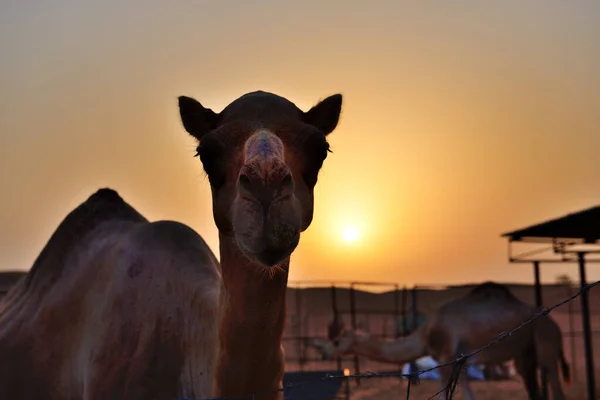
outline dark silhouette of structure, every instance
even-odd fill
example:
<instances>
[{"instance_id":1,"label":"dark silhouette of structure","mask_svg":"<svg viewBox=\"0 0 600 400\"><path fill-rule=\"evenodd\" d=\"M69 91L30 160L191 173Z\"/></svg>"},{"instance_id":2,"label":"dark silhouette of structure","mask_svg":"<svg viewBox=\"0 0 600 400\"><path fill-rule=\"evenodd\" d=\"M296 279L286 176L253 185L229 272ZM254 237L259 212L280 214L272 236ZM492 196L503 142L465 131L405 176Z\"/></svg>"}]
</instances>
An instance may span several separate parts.
<instances>
[{"instance_id":1,"label":"dark silhouette of structure","mask_svg":"<svg viewBox=\"0 0 600 400\"><path fill-rule=\"evenodd\" d=\"M594 207L511 232L506 233L501 236L508 238L508 255L510 263L532 263L534 268L535 290L536 305L543 306L542 291L540 280L540 263L577 263L579 268L581 295L581 309L586 362L587 396L588 400L596 399L593 352L592 343L588 292L585 263L599 263L600 259L589 257L600 254L600 206ZM536 248L516 255L512 254L515 243L527 244ZM542 375L543 398L547 399L546 381Z\"/></svg>"}]
</instances>

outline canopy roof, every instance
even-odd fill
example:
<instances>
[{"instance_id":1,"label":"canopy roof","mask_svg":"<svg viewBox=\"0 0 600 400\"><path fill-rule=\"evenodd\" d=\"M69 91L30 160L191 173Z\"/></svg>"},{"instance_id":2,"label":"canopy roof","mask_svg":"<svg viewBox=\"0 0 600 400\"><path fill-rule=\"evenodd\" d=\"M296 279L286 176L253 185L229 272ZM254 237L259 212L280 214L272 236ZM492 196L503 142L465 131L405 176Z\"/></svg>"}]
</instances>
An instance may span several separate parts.
<instances>
[{"instance_id":1,"label":"canopy roof","mask_svg":"<svg viewBox=\"0 0 600 400\"><path fill-rule=\"evenodd\" d=\"M553 242L596 243L600 243L600 206L597 206L574 213L568 214L562 217L554 219L501 235L503 237L508 237L511 241L534 242Z\"/></svg>"}]
</instances>

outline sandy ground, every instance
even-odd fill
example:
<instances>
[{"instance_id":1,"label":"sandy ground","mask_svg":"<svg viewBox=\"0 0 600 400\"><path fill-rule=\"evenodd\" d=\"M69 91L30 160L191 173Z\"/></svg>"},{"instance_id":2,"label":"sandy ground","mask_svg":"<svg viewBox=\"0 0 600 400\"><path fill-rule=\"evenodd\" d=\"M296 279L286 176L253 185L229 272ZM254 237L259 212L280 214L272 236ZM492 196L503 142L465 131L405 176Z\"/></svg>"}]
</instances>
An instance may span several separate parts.
<instances>
[{"instance_id":1,"label":"sandy ground","mask_svg":"<svg viewBox=\"0 0 600 400\"><path fill-rule=\"evenodd\" d=\"M369 400L406 399L406 381L401 382L395 378L375 378L361 381L360 388L351 383L350 394L350 400ZM471 382L471 388L477 400L528 400L527 394L521 381L516 378L509 381ZM433 381L423 381L418 385L411 385L410 400L431 399L440 389L439 382ZM585 382L574 382L570 387L563 386L568 400L586 400ZM453 399L462 399L459 387ZM340 399L345 392L345 388L340 393ZM600 400L600 393L596 398ZM437 395L432 399L438 399Z\"/></svg>"},{"instance_id":2,"label":"sandy ground","mask_svg":"<svg viewBox=\"0 0 600 400\"><path fill-rule=\"evenodd\" d=\"M303 340L298 340L293 336L326 336L327 325L331 320L331 292L329 288L300 290L288 289L287 309L288 315L284 343L287 371L334 370L338 368L334 361L321 361L317 352L302 345ZM551 315L561 327L564 335L564 348L566 357L571 365L574 381L570 387L565 387L565 394L569 400L586 400L584 349L581 331L580 302L577 298L575 301L557 308ZM357 313L357 319L359 326L373 333L392 334L393 328L394 293L378 294L357 291L356 296L357 309L364 311ZM355 382L350 383L350 400L365 400L406 399L407 382L398 378L374 378L361 380L361 385L357 386ZM507 381L491 381L485 382L471 381L471 387L478 400L528 400L525 389L519 376ZM596 288L589 293L590 297L593 349L595 362L597 395L596 399L600 400L600 289ZM444 301L454 298L465 293L469 288L456 288L445 290L423 290L418 293L418 307L420 312L430 312ZM411 385L410 399L415 400L434 398L440 387L438 381L423 381L418 385ZM544 286L544 298L546 305L552 305L569 296L571 292L562 287ZM360 359L360 372L371 371L392 371L400 367ZM511 285L511 291L524 301L533 302L533 291L530 285ZM349 295L347 290L339 288L337 296L339 309L343 312L349 309ZM0 289L5 289L11 285L15 278L6 274L0 274ZM348 368L353 373L357 372L352 359L345 359L340 368ZM313 361L298 365L299 354ZM344 314L342 318L350 326L349 314ZM344 398L345 389L344 384L339 399ZM459 387L455 399L462 399ZM391 314L385 315L376 311L387 310Z\"/></svg>"},{"instance_id":3,"label":"sandy ground","mask_svg":"<svg viewBox=\"0 0 600 400\"><path fill-rule=\"evenodd\" d=\"M569 305L562 306L551 313L551 317L559 324L563 333L563 343L566 358L571 366L573 382L569 387L562 385L568 400L587 400L582 324L578 309L580 301L577 299ZM286 370L290 371L305 370L337 370L336 362L320 361L316 352L308 348L304 354L312 361L299 366L297 356L302 353L300 342L294 339L292 335L325 336L327 323L331 322L331 316L325 312L328 308L323 305L321 316L317 307L307 312L311 305L309 301L304 308L302 330L295 329L291 320L286 332L288 338L284 343L287 361ZM406 399L406 382L397 378L362 379L359 387L354 382L350 384L351 400L361 400ZM477 400L529 400L520 376L507 381L471 381L471 387ZM600 290L596 289L592 291L591 311L592 339L596 377L596 399L600 400ZM382 333L388 335L392 329L391 316L365 313L356 317L361 326L374 333ZM440 390L439 381L423 381L418 385L411 385L411 400L438 398L435 394ZM399 367L369 361L361 358L360 363L360 372L371 371L391 371ZM431 292L428 299L421 295L420 308L433 309L440 299L433 297L444 293ZM566 293L558 287L545 292L548 305L565 297ZM377 307L389 306L389 299L377 298L374 295L372 299L364 299L367 305L380 301ZM352 359L346 357L340 367L349 369L351 373L357 372ZM532 289L522 288L520 293L524 299ZM459 387L454 399L462 399ZM345 388L340 391L339 398L344 398ZM290 315L296 311L290 306ZM569 307L572 307L573 314L569 315Z\"/></svg>"},{"instance_id":4,"label":"sandy ground","mask_svg":"<svg viewBox=\"0 0 600 400\"><path fill-rule=\"evenodd\" d=\"M372 400L407 399L407 381L398 377L376 377L372 378L361 378L359 386L355 380L351 380L349 386L351 400ZM471 388L477 400L529 400L520 376L515 376L507 380L497 381L470 381ZM583 359L578 359L579 372L570 385L566 385L561 381L563 389L568 400L587 400L586 382ZM418 384L411 384L410 395L410 400L425 400L429 399L444 400L441 396L435 396L441 388L439 381L429 380L423 380ZM387 364L385 369L375 367L384 365L379 363L363 363L363 372L370 371L394 371ZM338 399L345 399L347 390L345 381L338 394ZM454 400L462 399L460 387L457 384ZM600 368L596 368L596 382L600 382ZM600 400L600 389L596 384L596 400ZM351 361L345 361L343 367L352 367ZM314 365L309 365L314 370L324 370ZM326 367L335 370L335 366L330 364ZM596 359L596 366L600 361Z\"/></svg>"},{"instance_id":5,"label":"sandy ground","mask_svg":"<svg viewBox=\"0 0 600 400\"><path fill-rule=\"evenodd\" d=\"M369 400L406 399L406 381L396 377L381 378L361 379L361 385L357 386L355 382L350 384L351 393L350 400ZM567 359L571 367L573 383L569 386L562 385L568 400L587 400L584 353L582 336L578 335L573 338L569 337L564 339L565 350ZM528 400L525 389L520 377L516 376L510 380L500 381L471 381L471 387L477 400ZM418 385L411 385L411 400L425 400L431 398L440 390L439 381L424 380ZM600 400L600 346L600 336L597 332L593 335L594 359L596 374L596 400ZM371 361L360 358L360 372L372 371L377 372L398 370L396 366ZM337 370L335 361L315 361L303 365L304 371L317 370ZM351 356L342 360L341 368L347 368L354 374L354 364ZM289 371L298 370L299 366L291 362L285 367ZM556 314L557 320L561 323L567 315ZM344 398L345 388L345 383L339 395L340 399ZM462 399L459 387L454 399ZM575 354L575 358L571 358L571 343ZM309 356L316 356L316 352L308 351ZM593 320L595 326L599 318L595 316ZM289 352L293 354L293 348L288 348ZM439 400L443 400L440 396Z\"/></svg>"}]
</instances>

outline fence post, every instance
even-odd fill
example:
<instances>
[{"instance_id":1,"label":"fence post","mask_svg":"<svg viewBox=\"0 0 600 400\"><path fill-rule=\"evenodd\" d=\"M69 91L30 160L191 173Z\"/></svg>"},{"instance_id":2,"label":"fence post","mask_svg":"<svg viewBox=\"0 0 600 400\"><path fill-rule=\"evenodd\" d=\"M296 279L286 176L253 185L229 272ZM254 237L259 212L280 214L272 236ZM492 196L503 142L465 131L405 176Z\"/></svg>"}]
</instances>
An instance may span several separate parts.
<instances>
[{"instance_id":1,"label":"fence post","mask_svg":"<svg viewBox=\"0 0 600 400\"><path fill-rule=\"evenodd\" d=\"M402 332L401 330L402 336L406 336L408 330L407 311L408 295L408 291L406 286L403 286L402 295L402 310L401 315L402 313Z\"/></svg>"},{"instance_id":2,"label":"fence post","mask_svg":"<svg viewBox=\"0 0 600 400\"><path fill-rule=\"evenodd\" d=\"M297 326L296 333L298 338L297 343L298 360L299 366L300 371L303 371L304 365L303 347L302 328L302 322L303 324L301 313L300 291L298 287L296 287L295 300L297 320Z\"/></svg>"},{"instance_id":3,"label":"fence post","mask_svg":"<svg viewBox=\"0 0 600 400\"><path fill-rule=\"evenodd\" d=\"M574 302L570 301L566 304L568 305L569 323L569 334L570 340L571 358L570 356L571 366L572 380L576 382L577 376L577 368L575 355L576 351L575 339L575 335L573 315L574 312L573 307L573 303ZM567 298L570 298L572 295L572 287L571 283L566 285L567 293Z\"/></svg>"},{"instance_id":4,"label":"fence post","mask_svg":"<svg viewBox=\"0 0 600 400\"><path fill-rule=\"evenodd\" d=\"M350 293L349 291L350 297L351 319L352 329L357 329L356 316L356 307L355 292L354 283L352 283L350 289ZM356 374L360 374L360 370L359 359L357 355L354 355L354 359L355 371ZM356 379L357 386L360 386L360 379L358 376Z\"/></svg>"},{"instance_id":5,"label":"fence post","mask_svg":"<svg viewBox=\"0 0 600 400\"><path fill-rule=\"evenodd\" d=\"M533 261L535 283L534 288L535 300L536 306L541 307L543 306L542 293L542 289L540 275L540 261ZM548 386L547 375L545 369L541 369L541 400L548 400ZM540 350L536 348L536 352Z\"/></svg>"},{"instance_id":6,"label":"fence post","mask_svg":"<svg viewBox=\"0 0 600 400\"><path fill-rule=\"evenodd\" d=\"M331 288L332 304L333 318L333 322L336 327L336 331L339 323L339 316L337 304L336 287L332 284ZM337 367L337 371L341 370L341 357L338 356L336 359ZM337 340L333 343L337 345Z\"/></svg>"},{"instance_id":7,"label":"fence post","mask_svg":"<svg viewBox=\"0 0 600 400\"><path fill-rule=\"evenodd\" d=\"M411 294L412 294L411 308L412 324L412 333L418 328L418 324L417 317L418 313L417 308L417 290L416 286L413 286ZM417 371L417 366L415 360L410 362L410 368L409 372L411 373ZM413 379L411 376L410 380L414 383L418 383L420 381L416 378Z\"/></svg>"},{"instance_id":8,"label":"fence post","mask_svg":"<svg viewBox=\"0 0 600 400\"><path fill-rule=\"evenodd\" d=\"M584 341L587 388L587 394L588 400L596 399L594 363L594 357L591 333L591 327L589 307L589 294L586 285L587 287L585 264L585 252L578 252L578 258L580 278L580 289L582 292L580 297L581 301L581 307L583 335Z\"/></svg>"},{"instance_id":9,"label":"fence post","mask_svg":"<svg viewBox=\"0 0 600 400\"><path fill-rule=\"evenodd\" d=\"M398 284L395 284L394 299L394 321L393 325L394 333L394 339L398 339L401 335L401 327L399 327L400 309L400 289ZM402 365L400 365L399 369L400 375L402 372ZM402 376L399 376L399 380L402 381Z\"/></svg>"},{"instance_id":10,"label":"fence post","mask_svg":"<svg viewBox=\"0 0 600 400\"><path fill-rule=\"evenodd\" d=\"M400 337L400 330L398 329L398 325L400 314L400 298L399 287L396 283L395 287L394 296L394 322L393 326L394 332L394 338L396 338Z\"/></svg>"}]
</instances>

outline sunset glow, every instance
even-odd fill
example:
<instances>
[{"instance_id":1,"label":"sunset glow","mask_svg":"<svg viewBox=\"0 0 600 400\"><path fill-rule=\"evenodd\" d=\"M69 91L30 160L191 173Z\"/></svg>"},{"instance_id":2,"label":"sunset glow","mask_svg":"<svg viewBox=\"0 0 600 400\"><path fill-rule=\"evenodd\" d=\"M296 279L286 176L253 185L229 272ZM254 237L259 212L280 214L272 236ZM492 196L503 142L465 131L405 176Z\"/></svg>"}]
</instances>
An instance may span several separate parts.
<instances>
[{"instance_id":1,"label":"sunset glow","mask_svg":"<svg viewBox=\"0 0 600 400\"><path fill-rule=\"evenodd\" d=\"M357 229L354 227L347 227L343 230L342 234L343 238L346 242L353 242L357 241L359 237L359 233Z\"/></svg>"},{"instance_id":2,"label":"sunset glow","mask_svg":"<svg viewBox=\"0 0 600 400\"><path fill-rule=\"evenodd\" d=\"M388 280L406 284L455 283L471 280L532 281L531 269L508 263L501 233L599 204L600 194L597 153L600 146L600 45L600 2L569 3L552 0L540 4L513 1L456 3L396 2L337 4L318 1L269 3L269 7L257 7L253 2L125 2L115 9L107 3L57 1L32 7L28 2L5 2L0 5L0 36L12 39L0 43L3 61L0 91L5 97L0 108L0 164L3 195L0 210L0 268L28 270L63 217L100 187L112 187L149 220L169 219L185 223L198 232L219 258L219 243L208 180L195 153L197 143L182 127L176 96L189 95L216 112L246 92L262 89L285 97L305 111L321 99L335 93L344 94L340 123L327 139L331 146L314 191L314 217L294 253L289 279ZM572 266L546 265L541 279L551 281L557 273L573 273ZM600 278L600 269L590 269L589 280Z\"/></svg>"}]
</instances>

